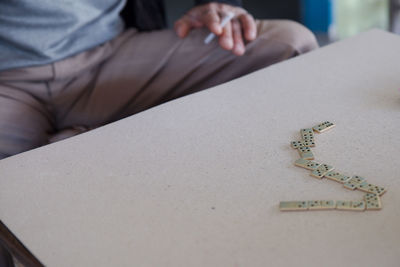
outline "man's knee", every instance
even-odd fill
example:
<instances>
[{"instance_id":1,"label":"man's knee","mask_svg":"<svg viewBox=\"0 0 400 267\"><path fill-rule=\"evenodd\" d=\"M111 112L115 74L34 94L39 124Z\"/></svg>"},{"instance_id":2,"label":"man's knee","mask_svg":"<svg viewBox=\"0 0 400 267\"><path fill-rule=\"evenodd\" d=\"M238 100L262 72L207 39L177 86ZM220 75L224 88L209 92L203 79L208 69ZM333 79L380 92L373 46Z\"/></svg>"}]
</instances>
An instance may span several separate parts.
<instances>
[{"instance_id":1,"label":"man's knee","mask_svg":"<svg viewBox=\"0 0 400 267\"><path fill-rule=\"evenodd\" d=\"M297 54L302 54L310 51L314 49L318 48L318 44L314 34L308 29L299 23L293 21L287 20L261 20L257 21L258 27L258 36L263 39L275 41L286 44L294 49Z\"/></svg>"}]
</instances>

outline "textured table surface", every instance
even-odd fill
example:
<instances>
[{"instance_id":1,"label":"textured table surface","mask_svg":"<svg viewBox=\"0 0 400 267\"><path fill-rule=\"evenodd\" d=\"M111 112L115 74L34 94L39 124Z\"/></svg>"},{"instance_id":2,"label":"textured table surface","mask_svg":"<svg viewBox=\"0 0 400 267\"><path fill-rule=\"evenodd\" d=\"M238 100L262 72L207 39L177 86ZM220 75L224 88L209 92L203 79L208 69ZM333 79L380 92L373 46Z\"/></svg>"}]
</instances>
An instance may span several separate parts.
<instances>
[{"instance_id":1,"label":"textured table surface","mask_svg":"<svg viewBox=\"0 0 400 267\"><path fill-rule=\"evenodd\" d=\"M209 90L174 101L76 137L0 161L0 218L19 239L47 266L360 266L400 266L400 173L398 169L400 156L400 37L380 31L372 31L257 72ZM278 201L323 199L344 200L359 200L363 193L349 191L333 181L312 178L307 170L292 165L298 157L297 151L289 147L289 142L300 138L298 130L326 120L333 121L338 125L332 130L316 136L315 159L334 166L347 174L364 176L369 182L389 188L383 199L383 210L364 212L330 211L296 212L279 212Z\"/></svg>"}]
</instances>

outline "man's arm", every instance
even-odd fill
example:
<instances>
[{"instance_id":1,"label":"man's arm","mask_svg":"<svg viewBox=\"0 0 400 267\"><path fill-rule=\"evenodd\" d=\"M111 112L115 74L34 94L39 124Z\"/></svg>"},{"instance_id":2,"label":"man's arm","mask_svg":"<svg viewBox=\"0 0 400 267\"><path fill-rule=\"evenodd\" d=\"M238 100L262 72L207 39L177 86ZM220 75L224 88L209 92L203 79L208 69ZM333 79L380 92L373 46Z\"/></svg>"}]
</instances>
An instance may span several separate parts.
<instances>
[{"instance_id":1,"label":"man's arm","mask_svg":"<svg viewBox=\"0 0 400 267\"><path fill-rule=\"evenodd\" d=\"M243 55L245 52L244 40L251 41L255 39L257 33L254 19L247 11L240 7L241 1L239 0L223 0L217 1L201 0L197 0L195 4L201 4L191 9L181 18L175 22L175 32L182 38L186 37L192 28L207 27L210 31L219 36L219 43L221 47L227 50L231 50L235 55ZM228 23L224 28L221 28L220 23L221 19L229 12L233 12L235 14L235 18Z\"/></svg>"}]
</instances>

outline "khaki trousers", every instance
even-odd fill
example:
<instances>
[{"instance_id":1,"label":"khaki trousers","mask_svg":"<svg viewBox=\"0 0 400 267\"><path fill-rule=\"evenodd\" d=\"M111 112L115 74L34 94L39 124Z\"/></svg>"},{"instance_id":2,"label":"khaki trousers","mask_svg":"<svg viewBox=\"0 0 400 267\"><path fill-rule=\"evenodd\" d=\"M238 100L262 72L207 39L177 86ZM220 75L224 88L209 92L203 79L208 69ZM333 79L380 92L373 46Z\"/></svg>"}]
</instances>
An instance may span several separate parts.
<instances>
[{"instance_id":1,"label":"khaki trousers","mask_svg":"<svg viewBox=\"0 0 400 267\"><path fill-rule=\"evenodd\" d=\"M318 46L312 33L298 23L281 20L257 21L258 37L255 41L246 44L246 54L238 57L220 48L216 40L207 46L202 43L208 32L204 29L195 29L185 39L179 39L172 30L166 30L140 33L134 30L128 30L113 40L95 48L51 64L35 67L16 69L0 72L0 159L49 143L53 135L67 129L70 135L126 117L170 100L214 86L275 63L309 51Z\"/></svg>"}]
</instances>

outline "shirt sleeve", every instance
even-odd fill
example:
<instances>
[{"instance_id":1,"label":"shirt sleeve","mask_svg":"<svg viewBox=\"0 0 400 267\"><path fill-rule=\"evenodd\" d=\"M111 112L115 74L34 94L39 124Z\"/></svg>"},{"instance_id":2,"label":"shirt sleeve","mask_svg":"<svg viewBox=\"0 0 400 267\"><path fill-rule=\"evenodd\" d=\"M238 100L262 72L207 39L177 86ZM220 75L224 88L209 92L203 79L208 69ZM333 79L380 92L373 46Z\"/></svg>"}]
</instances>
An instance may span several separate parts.
<instances>
[{"instance_id":1,"label":"shirt sleeve","mask_svg":"<svg viewBox=\"0 0 400 267\"><path fill-rule=\"evenodd\" d=\"M234 6L242 6L242 1L240 0L195 0L195 5L199 5L206 4L212 2L223 3L228 4Z\"/></svg>"}]
</instances>

